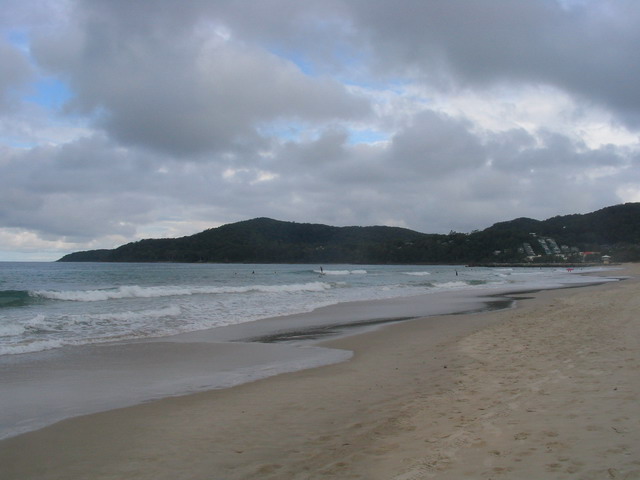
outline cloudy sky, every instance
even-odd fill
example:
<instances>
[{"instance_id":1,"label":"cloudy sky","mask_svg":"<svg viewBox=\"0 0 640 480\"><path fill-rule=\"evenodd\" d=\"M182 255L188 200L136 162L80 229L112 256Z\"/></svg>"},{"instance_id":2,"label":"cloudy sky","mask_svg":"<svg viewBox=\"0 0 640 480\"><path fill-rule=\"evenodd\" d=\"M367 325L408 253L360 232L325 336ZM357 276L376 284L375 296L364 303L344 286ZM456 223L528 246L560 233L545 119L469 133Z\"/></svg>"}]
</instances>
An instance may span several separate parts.
<instances>
[{"instance_id":1,"label":"cloudy sky","mask_svg":"<svg viewBox=\"0 0 640 480\"><path fill-rule=\"evenodd\" d=\"M290 221L346 225L394 225L429 233L467 232L521 216L543 219L558 215L588 212L617 203L640 201L640 2L634 0L59 0L0 0L0 260L53 260L70 251L113 247L139 238L183 236L223 224L263 216Z\"/></svg>"}]
</instances>

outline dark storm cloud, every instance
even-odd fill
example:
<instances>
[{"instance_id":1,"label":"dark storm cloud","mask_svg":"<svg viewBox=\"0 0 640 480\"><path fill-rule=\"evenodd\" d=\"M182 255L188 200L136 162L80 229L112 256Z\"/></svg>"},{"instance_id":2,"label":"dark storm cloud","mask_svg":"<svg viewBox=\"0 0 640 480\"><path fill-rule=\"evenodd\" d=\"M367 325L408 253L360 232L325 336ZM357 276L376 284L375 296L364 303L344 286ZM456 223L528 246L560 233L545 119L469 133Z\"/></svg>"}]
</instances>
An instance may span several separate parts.
<instances>
[{"instance_id":1,"label":"dark storm cloud","mask_svg":"<svg viewBox=\"0 0 640 480\"><path fill-rule=\"evenodd\" d=\"M640 88L635 80L640 76L640 31L637 27L640 20L640 10L635 0L606 1L590 0L570 2L550 0L529 1L515 0L460 0L448 2L416 0L393 2L382 0L344 0L299 2L283 0L266 0L251 2L217 2L216 12L231 28L247 37L279 46L291 52L302 52L305 59L318 62L318 66L336 65L335 49L340 48L344 60L362 63L382 78L409 74L430 84L445 88L485 87L497 83L549 84L581 97L582 101L598 102L618 112L622 118L634 124L640 120Z\"/></svg>"},{"instance_id":2,"label":"dark storm cloud","mask_svg":"<svg viewBox=\"0 0 640 480\"><path fill-rule=\"evenodd\" d=\"M291 143L276 152L282 175L267 186L274 205L280 203L275 212L285 212L285 217L301 221L310 214L329 223L348 224L394 223L420 226L421 231L447 232L451 229L466 231L486 226L501 219L522 216L545 218L564 212L596 210L602 201L604 205L617 203L618 197L610 182L627 175L630 182L638 180L631 155L623 149L606 146L589 150L581 143L564 136L550 133L537 138L522 130L480 135L474 133L468 121L433 112L425 112L415 117L412 125L392 138L386 146L349 145L346 137L335 132L305 143ZM595 168L612 169L601 173L608 181L589 176Z\"/></svg>"},{"instance_id":3,"label":"dark storm cloud","mask_svg":"<svg viewBox=\"0 0 640 480\"><path fill-rule=\"evenodd\" d=\"M31 79L32 69L18 49L0 40L0 112L9 108L17 102L17 95L19 90L23 90L25 82Z\"/></svg>"},{"instance_id":4,"label":"dark storm cloud","mask_svg":"<svg viewBox=\"0 0 640 480\"><path fill-rule=\"evenodd\" d=\"M131 145L140 145L178 155L258 147L263 143L256 129L263 123L279 119L299 119L319 123L362 116L368 112L367 102L348 93L342 84L328 78L311 78L302 73L292 64L262 49L227 39L223 33L216 33L215 24L184 13L176 15L176 2L154 4L154 14L149 16L134 2L88 2L79 4L70 29L59 34L43 37L34 46L35 57L53 72L68 78L76 94L69 107L95 115L97 123L118 140ZM188 13L192 5L188 1L185 9Z\"/></svg>"},{"instance_id":5,"label":"dark storm cloud","mask_svg":"<svg viewBox=\"0 0 640 480\"><path fill-rule=\"evenodd\" d=\"M569 8L556 1L523 2L519 0L432 2L405 0L399 3L376 0L324 1L265 0L240 2L158 1L150 11L145 2L93 1L76 3L68 28L60 34L42 36L33 48L40 63L69 79L77 93L74 106L99 113L99 122L118 139L176 153L190 153L261 145L255 126L279 118L302 118L317 122L355 118L368 111L362 99L352 97L336 80L306 76L294 65L268 53L272 48L312 68L330 74L359 67L382 78L407 74L439 88L483 88L496 84L546 84L555 86L587 103L605 104L631 125L640 119L640 94L637 79L640 75L640 30L636 29L640 13L635 2L573 2ZM212 40L213 31L227 32L232 40Z\"/></svg>"},{"instance_id":6,"label":"dark storm cloud","mask_svg":"<svg viewBox=\"0 0 640 480\"><path fill-rule=\"evenodd\" d=\"M135 231L131 220L143 211L148 211L150 206L144 206L144 193L136 194L135 178L144 178L141 171L131 171L130 160L118 159L118 152L101 139L82 139L75 143L66 144L60 147L43 147L19 152L6 156L0 167L0 217L4 226L38 231L44 236L53 236L88 239L101 235L122 233L131 234Z\"/></svg>"},{"instance_id":7,"label":"dark storm cloud","mask_svg":"<svg viewBox=\"0 0 640 480\"><path fill-rule=\"evenodd\" d=\"M412 124L393 138L393 147L389 154L389 163L408 171L434 177L476 167L484 163L484 152L479 140L467 130L471 126L466 122L457 121L449 117L431 112L425 112L415 116Z\"/></svg>"},{"instance_id":8,"label":"dark storm cloud","mask_svg":"<svg viewBox=\"0 0 640 480\"><path fill-rule=\"evenodd\" d=\"M597 208L602 200L615 204L615 195L610 185L582 176L592 165L614 167L626 171L626 181L640 181L624 151L608 148L578 152L565 137L550 138L548 144L533 143L522 131L507 132L480 139L468 131L468 122L437 114L423 114L413 126L382 148L349 144L346 134L335 131L309 142L282 144L271 152L277 161L263 159L234 170L235 163L221 157L208 162L189 162L160 159L141 151L124 149L102 137L87 138L55 147L44 147L7 156L0 166L0 217L4 226L24 228L78 240L110 234L131 235L140 224L210 205L224 221L263 215L300 221L314 221L345 225L387 223L404 224L426 231L467 231L501 219L523 215L546 217L564 209L566 204L586 209ZM505 143L515 145L507 162L505 155ZM271 178L260 180L268 168Z\"/></svg>"},{"instance_id":9,"label":"dark storm cloud","mask_svg":"<svg viewBox=\"0 0 640 480\"><path fill-rule=\"evenodd\" d=\"M589 1L573 3L571 7L563 7L562 3L549 0L524 2L519 0L432 2L417 0L406 0L400 3L377 0L355 0L346 3L352 7L352 18L358 29L366 32L370 48L378 54L378 67L383 70L416 71L425 81L434 80L448 86L481 86L493 83L545 83L556 86L587 101L599 102L618 112L623 118L636 124L640 119L640 86L634 79L640 77L640 31L637 27L640 15L637 2L632 0L611 2Z\"/></svg>"}]
</instances>

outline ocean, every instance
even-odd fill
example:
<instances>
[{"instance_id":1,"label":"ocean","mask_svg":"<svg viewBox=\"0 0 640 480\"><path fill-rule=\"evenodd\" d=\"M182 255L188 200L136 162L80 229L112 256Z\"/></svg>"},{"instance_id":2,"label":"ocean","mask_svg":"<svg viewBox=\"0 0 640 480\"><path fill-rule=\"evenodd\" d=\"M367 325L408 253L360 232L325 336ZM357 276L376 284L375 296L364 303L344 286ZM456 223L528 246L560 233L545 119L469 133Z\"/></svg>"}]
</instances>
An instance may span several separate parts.
<instances>
[{"instance_id":1,"label":"ocean","mask_svg":"<svg viewBox=\"0 0 640 480\"><path fill-rule=\"evenodd\" d=\"M318 346L313 341L359 328L372 328L381 323L452 312L483 310L491 305L508 306L511 302L495 300L498 293L578 285L595 282L593 277L579 274L598 269L492 268L453 266L363 265L295 265L99 263L36 263L0 262L0 438L32 430L68 417L201 390L227 387L278 373L346 360L352 353Z\"/></svg>"}]
</instances>

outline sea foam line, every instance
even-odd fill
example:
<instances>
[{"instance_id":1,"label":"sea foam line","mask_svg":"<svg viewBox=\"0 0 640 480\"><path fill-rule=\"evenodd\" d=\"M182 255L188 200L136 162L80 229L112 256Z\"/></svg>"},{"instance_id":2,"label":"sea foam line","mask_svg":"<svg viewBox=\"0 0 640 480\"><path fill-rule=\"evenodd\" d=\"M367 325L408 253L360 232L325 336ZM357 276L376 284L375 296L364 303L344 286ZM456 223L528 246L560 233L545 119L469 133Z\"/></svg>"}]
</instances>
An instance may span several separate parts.
<instances>
[{"instance_id":1,"label":"sea foam line","mask_svg":"<svg viewBox=\"0 0 640 480\"><path fill-rule=\"evenodd\" d=\"M129 286L122 286L112 289L68 291L54 291L49 290L29 292L32 296L56 300L89 302L128 298L149 298L173 296L186 296L200 294L237 294L253 292L276 293L317 292L332 289L332 284L324 282L312 282L303 284L271 285L255 285L239 287L227 286L220 287L200 286L182 287L174 286L152 287L143 287L135 285Z\"/></svg>"},{"instance_id":2,"label":"sea foam line","mask_svg":"<svg viewBox=\"0 0 640 480\"><path fill-rule=\"evenodd\" d=\"M365 275L368 273L367 270L361 270L363 269L355 270L331 270L323 269L321 270L314 270L314 273L317 273L327 275L336 275L340 276L351 275Z\"/></svg>"},{"instance_id":3,"label":"sea foam line","mask_svg":"<svg viewBox=\"0 0 640 480\"><path fill-rule=\"evenodd\" d=\"M178 329L170 329L163 332L161 323L153 324L161 330L149 328L144 322L150 319L156 319L181 316L181 310L179 306L171 305L161 309L98 314L66 315L59 317L47 317L43 315L38 315L25 323L12 325L8 328L0 328L0 355L29 353L57 348L64 346L102 343L115 340L123 340L131 338L143 338L160 334L168 334L179 333ZM55 337L43 336L43 332L54 333ZM109 329L100 328L109 325ZM57 336L65 332L63 337ZM90 335L86 336L87 331Z\"/></svg>"}]
</instances>

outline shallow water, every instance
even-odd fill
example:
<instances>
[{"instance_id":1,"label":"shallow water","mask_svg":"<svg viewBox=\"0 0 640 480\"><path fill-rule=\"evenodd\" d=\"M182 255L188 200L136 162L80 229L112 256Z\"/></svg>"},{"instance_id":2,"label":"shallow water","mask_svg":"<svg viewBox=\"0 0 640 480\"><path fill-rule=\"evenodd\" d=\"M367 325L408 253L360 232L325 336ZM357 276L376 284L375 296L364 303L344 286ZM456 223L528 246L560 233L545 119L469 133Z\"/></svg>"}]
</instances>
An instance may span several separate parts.
<instances>
[{"instance_id":1,"label":"shallow water","mask_svg":"<svg viewBox=\"0 0 640 480\"><path fill-rule=\"evenodd\" d=\"M323 306L355 301L404 297L452 291L508 287L533 284L545 285L582 281L581 276L558 269L499 269L446 266L399 266L343 265L333 266L295 265L133 264L94 263L22 263L0 262L0 355L26 353L74 345L92 344L117 340L159 337L247 322L265 318L308 312Z\"/></svg>"}]
</instances>

